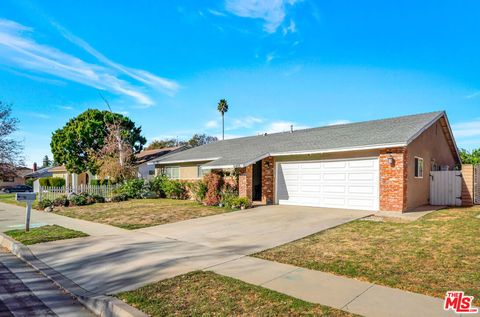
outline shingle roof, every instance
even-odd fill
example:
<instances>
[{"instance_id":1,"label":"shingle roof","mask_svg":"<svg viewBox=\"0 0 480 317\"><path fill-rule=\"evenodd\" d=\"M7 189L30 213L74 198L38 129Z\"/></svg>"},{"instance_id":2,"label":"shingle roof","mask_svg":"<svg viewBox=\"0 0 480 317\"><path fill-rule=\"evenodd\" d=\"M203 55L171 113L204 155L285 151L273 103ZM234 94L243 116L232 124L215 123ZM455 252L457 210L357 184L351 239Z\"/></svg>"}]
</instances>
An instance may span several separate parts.
<instances>
[{"instance_id":1,"label":"shingle roof","mask_svg":"<svg viewBox=\"0 0 480 317\"><path fill-rule=\"evenodd\" d=\"M425 129L445 114L443 111L435 112L362 122L329 126L286 132L224 140L190 149L177 153L166 155L152 162L162 164L168 163L212 161L201 166L209 168L216 167L242 167L250 164L266 156L287 153L296 154L304 152L331 152L343 150L363 148L376 148L392 146L405 146L418 136Z\"/></svg>"}]
</instances>

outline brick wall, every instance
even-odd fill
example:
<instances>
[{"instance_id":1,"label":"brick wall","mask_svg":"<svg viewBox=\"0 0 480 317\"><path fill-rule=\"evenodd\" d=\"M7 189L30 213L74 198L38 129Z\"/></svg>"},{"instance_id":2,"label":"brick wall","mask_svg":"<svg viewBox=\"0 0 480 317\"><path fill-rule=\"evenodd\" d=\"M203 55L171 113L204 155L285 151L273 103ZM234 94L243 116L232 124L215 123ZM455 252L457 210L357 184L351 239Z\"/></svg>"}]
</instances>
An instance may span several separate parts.
<instances>
[{"instance_id":1,"label":"brick wall","mask_svg":"<svg viewBox=\"0 0 480 317\"><path fill-rule=\"evenodd\" d=\"M239 197L246 197L252 200L253 192L253 165L250 165L245 168L243 168L239 169L238 187L239 191Z\"/></svg>"},{"instance_id":2,"label":"brick wall","mask_svg":"<svg viewBox=\"0 0 480 317\"><path fill-rule=\"evenodd\" d=\"M406 210L407 202L407 172L408 154L406 148L394 148L390 149L385 149L380 151L379 159L380 179L380 211L399 211L401 212ZM388 163L388 158L393 156L394 162L393 166Z\"/></svg>"},{"instance_id":3,"label":"brick wall","mask_svg":"<svg viewBox=\"0 0 480 317\"><path fill-rule=\"evenodd\" d=\"M462 205L465 206L472 206L474 202L474 166L470 164L464 164L466 165L462 165Z\"/></svg>"},{"instance_id":4,"label":"brick wall","mask_svg":"<svg viewBox=\"0 0 480 317\"><path fill-rule=\"evenodd\" d=\"M274 202L274 159L273 157L268 157L264 159L263 158L262 162L262 203L267 204L273 204Z\"/></svg>"}]
</instances>

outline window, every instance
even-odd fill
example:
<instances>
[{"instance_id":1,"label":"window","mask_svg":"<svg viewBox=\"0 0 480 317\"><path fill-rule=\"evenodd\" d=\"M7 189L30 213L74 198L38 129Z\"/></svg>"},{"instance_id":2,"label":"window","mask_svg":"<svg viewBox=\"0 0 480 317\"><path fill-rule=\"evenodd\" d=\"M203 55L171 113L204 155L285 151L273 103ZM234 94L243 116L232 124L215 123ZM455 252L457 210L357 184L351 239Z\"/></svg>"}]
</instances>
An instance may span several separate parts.
<instances>
[{"instance_id":1,"label":"window","mask_svg":"<svg viewBox=\"0 0 480 317\"><path fill-rule=\"evenodd\" d=\"M415 157L415 178L423 178L423 158L417 157Z\"/></svg>"},{"instance_id":2,"label":"window","mask_svg":"<svg viewBox=\"0 0 480 317\"><path fill-rule=\"evenodd\" d=\"M179 179L179 167L177 166L168 166L164 168L164 173L168 178L173 179Z\"/></svg>"},{"instance_id":3,"label":"window","mask_svg":"<svg viewBox=\"0 0 480 317\"><path fill-rule=\"evenodd\" d=\"M154 174L155 176L155 170L150 170L149 169L148 174L153 176Z\"/></svg>"},{"instance_id":4,"label":"window","mask_svg":"<svg viewBox=\"0 0 480 317\"><path fill-rule=\"evenodd\" d=\"M208 173L208 170L205 170L201 168L201 165L198 165L197 168L197 178L203 178L204 175Z\"/></svg>"}]
</instances>

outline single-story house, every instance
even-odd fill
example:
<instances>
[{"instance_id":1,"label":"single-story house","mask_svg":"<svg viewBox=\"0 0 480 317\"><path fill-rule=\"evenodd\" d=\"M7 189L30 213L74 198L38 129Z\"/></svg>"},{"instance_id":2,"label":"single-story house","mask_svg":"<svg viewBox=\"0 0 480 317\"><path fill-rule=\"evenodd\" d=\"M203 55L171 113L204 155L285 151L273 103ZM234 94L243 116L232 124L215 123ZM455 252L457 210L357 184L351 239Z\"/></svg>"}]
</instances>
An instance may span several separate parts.
<instances>
[{"instance_id":1,"label":"single-story house","mask_svg":"<svg viewBox=\"0 0 480 317\"><path fill-rule=\"evenodd\" d=\"M9 186L21 185L25 184L25 175L26 175L32 171L32 169L25 167L15 167L17 168L13 169L7 173L1 178L0 179L0 189Z\"/></svg>"},{"instance_id":2,"label":"single-story house","mask_svg":"<svg viewBox=\"0 0 480 317\"><path fill-rule=\"evenodd\" d=\"M177 146L175 147L168 147L156 149L148 150L141 151L140 153L136 154L137 178L140 178L149 180L155 176L155 167L153 164L149 164L150 161L160 158L162 156L172 153L178 152L186 149L186 146Z\"/></svg>"},{"instance_id":3,"label":"single-story house","mask_svg":"<svg viewBox=\"0 0 480 317\"><path fill-rule=\"evenodd\" d=\"M460 156L445 112L441 111L379 120L329 126L226 140L208 144L165 156L152 162L156 167L156 173L163 173L172 178L189 180L200 179L207 170L229 170L238 173L239 195L268 204L279 204L404 212L429 203L430 170L450 170L461 166Z\"/></svg>"},{"instance_id":4,"label":"single-story house","mask_svg":"<svg viewBox=\"0 0 480 317\"><path fill-rule=\"evenodd\" d=\"M68 172L64 165L52 167L47 171L51 173L51 177L56 177L65 179L65 183L67 187L78 187L84 185L89 185L91 180L96 178L96 176L88 171L79 174L73 173Z\"/></svg>"}]
</instances>

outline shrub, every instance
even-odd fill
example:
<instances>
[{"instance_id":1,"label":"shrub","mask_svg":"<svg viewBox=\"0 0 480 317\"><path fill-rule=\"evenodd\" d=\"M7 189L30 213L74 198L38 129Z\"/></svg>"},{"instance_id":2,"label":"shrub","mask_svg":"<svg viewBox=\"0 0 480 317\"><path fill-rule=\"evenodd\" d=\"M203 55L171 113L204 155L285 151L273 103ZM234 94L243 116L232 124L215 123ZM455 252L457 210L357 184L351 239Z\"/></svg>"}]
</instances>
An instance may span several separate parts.
<instances>
[{"instance_id":1,"label":"shrub","mask_svg":"<svg viewBox=\"0 0 480 317\"><path fill-rule=\"evenodd\" d=\"M39 181L39 182L41 186L50 187L61 187L65 186L65 179L60 177L48 177L44 178L40 178Z\"/></svg>"},{"instance_id":2,"label":"shrub","mask_svg":"<svg viewBox=\"0 0 480 317\"><path fill-rule=\"evenodd\" d=\"M238 197L237 196L237 195L230 193L225 193L222 198L221 202L225 208L234 209L235 207L235 202Z\"/></svg>"},{"instance_id":3,"label":"shrub","mask_svg":"<svg viewBox=\"0 0 480 317\"><path fill-rule=\"evenodd\" d=\"M250 208L251 206L251 201L246 197L236 197L234 200L234 208Z\"/></svg>"},{"instance_id":4,"label":"shrub","mask_svg":"<svg viewBox=\"0 0 480 317\"><path fill-rule=\"evenodd\" d=\"M117 194L119 195L115 195L111 197L110 201L113 202L119 202L126 201L128 200L128 196L124 194Z\"/></svg>"},{"instance_id":5,"label":"shrub","mask_svg":"<svg viewBox=\"0 0 480 317\"><path fill-rule=\"evenodd\" d=\"M25 185L32 187L33 187L33 182L34 184L35 179L31 178L29 178L25 180Z\"/></svg>"},{"instance_id":6,"label":"shrub","mask_svg":"<svg viewBox=\"0 0 480 317\"><path fill-rule=\"evenodd\" d=\"M149 183L150 191L151 191L158 197L165 197L165 193L163 189L164 183L164 182L169 181L168 177L164 175L159 175L150 180Z\"/></svg>"},{"instance_id":7,"label":"shrub","mask_svg":"<svg viewBox=\"0 0 480 317\"><path fill-rule=\"evenodd\" d=\"M38 207L43 210L44 209L48 207L54 206L53 205L53 204L52 200L48 199L42 199L42 200L38 202Z\"/></svg>"},{"instance_id":8,"label":"shrub","mask_svg":"<svg viewBox=\"0 0 480 317\"><path fill-rule=\"evenodd\" d=\"M124 182L121 187L120 187L118 192L125 195L129 198L143 198L148 191L149 191L148 186L144 180L142 179L132 179Z\"/></svg>"},{"instance_id":9,"label":"shrub","mask_svg":"<svg viewBox=\"0 0 480 317\"><path fill-rule=\"evenodd\" d=\"M104 197L99 195L91 195L91 197L95 203L105 203L105 201L106 201Z\"/></svg>"},{"instance_id":10,"label":"shrub","mask_svg":"<svg viewBox=\"0 0 480 317\"><path fill-rule=\"evenodd\" d=\"M69 202L71 206L83 206L89 204L89 202L86 196L82 195L74 195L69 198Z\"/></svg>"},{"instance_id":11,"label":"shrub","mask_svg":"<svg viewBox=\"0 0 480 317\"><path fill-rule=\"evenodd\" d=\"M106 179L94 179L90 180L90 185L96 186L109 185L113 184L110 180Z\"/></svg>"},{"instance_id":12,"label":"shrub","mask_svg":"<svg viewBox=\"0 0 480 317\"><path fill-rule=\"evenodd\" d=\"M202 202L205 198L206 192L207 192L207 188L206 184L202 181L197 181L199 182L193 182L187 183L185 184L187 188L188 188L194 199L198 202Z\"/></svg>"},{"instance_id":13,"label":"shrub","mask_svg":"<svg viewBox=\"0 0 480 317\"><path fill-rule=\"evenodd\" d=\"M187 195L187 192L184 183L178 180L171 180L169 179L162 182L162 189L165 194L166 198L177 199L186 199Z\"/></svg>"},{"instance_id":14,"label":"shrub","mask_svg":"<svg viewBox=\"0 0 480 317\"><path fill-rule=\"evenodd\" d=\"M210 173L204 176L204 181L206 185L207 189L204 200L205 205L213 206L218 205L220 201L220 190L223 184L223 182L222 177L218 174L214 173Z\"/></svg>"},{"instance_id":15,"label":"shrub","mask_svg":"<svg viewBox=\"0 0 480 317\"><path fill-rule=\"evenodd\" d=\"M55 206L59 206L68 207L69 203L68 197L64 195L59 197L58 197L54 199L53 204Z\"/></svg>"}]
</instances>

